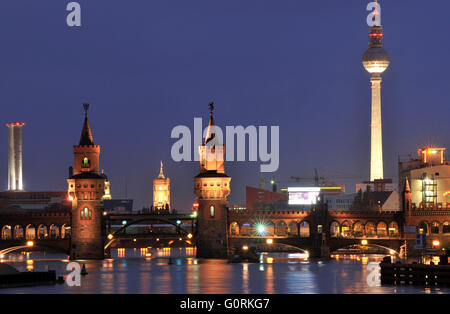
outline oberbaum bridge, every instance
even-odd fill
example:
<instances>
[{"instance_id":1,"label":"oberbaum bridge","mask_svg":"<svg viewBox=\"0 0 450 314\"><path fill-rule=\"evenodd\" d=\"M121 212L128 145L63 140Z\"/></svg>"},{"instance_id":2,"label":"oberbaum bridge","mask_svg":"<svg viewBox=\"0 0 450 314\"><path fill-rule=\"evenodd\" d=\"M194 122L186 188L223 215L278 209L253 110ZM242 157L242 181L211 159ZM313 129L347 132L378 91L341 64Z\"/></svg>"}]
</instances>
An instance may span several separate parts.
<instances>
[{"instance_id":1,"label":"oberbaum bridge","mask_svg":"<svg viewBox=\"0 0 450 314\"><path fill-rule=\"evenodd\" d=\"M200 172L194 179L194 190L198 199L197 210L186 214L158 213L112 214L103 209L103 197L109 193L110 183L104 173L99 171L100 145L95 145L87 115L88 105L85 105L85 117L79 144L73 147L74 163L69 172L67 202L72 205L65 208L40 211L0 211L0 224L1 232L0 249L3 254L16 250L29 250L31 245L37 250L60 250L67 253L71 259L102 259L110 256L111 247L123 246L136 248L149 247L195 247L198 258L226 258L236 249L253 246L263 250L269 247L284 247L306 252L312 257L326 257L339 249L360 246L380 248L391 254L397 254L406 242L413 253L417 232L431 234L442 241L448 238L448 224L450 209L448 205L432 204L416 206L411 203L411 191L407 179L402 196L402 210L394 212L365 210L330 211L324 197L320 197L318 204L308 210L262 211L229 211L227 198L230 193L230 178L225 172L222 145L208 146L214 135L214 124L212 107L204 144L200 146ZM144 224L149 226L147 233L131 234L128 227ZM122 226L112 231L113 224Z\"/></svg>"}]
</instances>

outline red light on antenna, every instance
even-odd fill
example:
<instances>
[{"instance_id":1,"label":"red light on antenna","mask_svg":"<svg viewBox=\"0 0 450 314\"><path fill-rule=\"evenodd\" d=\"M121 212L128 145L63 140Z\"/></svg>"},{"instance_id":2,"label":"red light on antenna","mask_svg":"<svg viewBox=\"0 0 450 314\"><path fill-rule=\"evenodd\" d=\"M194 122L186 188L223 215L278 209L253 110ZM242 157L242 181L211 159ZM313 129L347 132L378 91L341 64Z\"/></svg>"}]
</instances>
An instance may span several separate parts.
<instances>
[{"instance_id":1,"label":"red light on antenna","mask_svg":"<svg viewBox=\"0 0 450 314\"><path fill-rule=\"evenodd\" d=\"M200 203L197 202L193 203L193 207L196 208L200 207L199 206L199 204Z\"/></svg>"}]
</instances>

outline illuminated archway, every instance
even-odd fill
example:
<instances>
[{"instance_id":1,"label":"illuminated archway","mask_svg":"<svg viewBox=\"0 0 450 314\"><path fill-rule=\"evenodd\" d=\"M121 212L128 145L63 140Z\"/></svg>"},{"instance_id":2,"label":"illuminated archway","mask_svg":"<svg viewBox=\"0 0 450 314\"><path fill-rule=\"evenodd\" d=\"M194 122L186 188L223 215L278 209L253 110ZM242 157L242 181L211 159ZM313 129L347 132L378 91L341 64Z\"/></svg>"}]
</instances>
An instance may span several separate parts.
<instances>
[{"instance_id":1,"label":"illuminated archway","mask_svg":"<svg viewBox=\"0 0 450 314\"><path fill-rule=\"evenodd\" d=\"M232 222L230 225L230 235L233 236L239 236L240 232L239 228L239 224L236 222Z\"/></svg>"},{"instance_id":2,"label":"illuminated archway","mask_svg":"<svg viewBox=\"0 0 450 314\"><path fill-rule=\"evenodd\" d=\"M310 224L306 221L302 221L300 224L300 237L310 237Z\"/></svg>"},{"instance_id":3,"label":"illuminated archway","mask_svg":"<svg viewBox=\"0 0 450 314\"><path fill-rule=\"evenodd\" d=\"M377 225L377 236L380 237L387 237L388 235L387 229L387 225L384 221L380 221Z\"/></svg>"},{"instance_id":4,"label":"illuminated archway","mask_svg":"<svg viewBox=\"0 0 450 314\"><path fill-rule=\"evenodd\" d=\"M49 229L49 237L52 239L56 239L60 237L60 230L58 226L53 224L52 224Z\"/></svg>"},{"instance_id":5,"label":"illuminated archway","mask_svg":"<svg viewBox=\"0 0 450 314\"><path fill-rule=\"evenodd\" d=\"M449 234L450 232L450 224L449 222L445 222L443 223L442 232L444 234Z\"/></svg>"},{"instance_id":6,"label":"illuminated archway","mask_svg":"<svg viewBox=\"0 0 450 314\"><path fill-rule=\"evenodd\" d=\"M63 226L62 224L60 231L60 235L62 239L69 238L71 237L71 227L66 225L65 223Z\"/></svg>"},{"instance_id":7,"label":"illuminated archway","mask_svg":"<svg viewBox=\"0 0 450 314\"><path fill-rule=\"evenodd\" d=\"M241 225L240 235L241 234L243 236L250 236L252 232L252 228L250 223L246 222Z\"/></svg>"},{"instance_id":8,"label":"illuminated archway","mask_svg":"<svg viewBox=\"0 0 450 314\"><path fill-rule=\"evenodd\" d=\"M275 228L275 235L280 236L287 236L288 232L288 228L285 222L283 221L278 221Z\"/></svg>"},{"instance_id":9,"label":"illuminated archway","mask_svg":"<svg viewBox=\"0 0 450 314\"><path fill-rule=\"evenodd\" d=\"M348 221L344 221L342 224L341 229L341 236L344 237L349 237L351 236L351 232L350 223Z\"/></svg>"},{"instance_id":10,"label":"illuminated archway","mask_svg":"<svg viewBox=\"0 0 450 314\"><path fill-rule=\"evenodd\" d=\"M291 221L288 226L288 234L292 236L297 236L298 234L297 222L295 221Z\"/></svg>"},{"instance_id":11,"label":"illuminated archway","mask_svg":"<svg viewBox=\"0 0 450 314\"><path fill-rule=\"evenodd\" d=\"M389 233L389 237L398 237L399 235L399 227L397 222L396 221L392 221L389 225L388 231Z\"/></svg>"},{"instance_id":12,"label":"illuminated archway","mask_svg":"<svg viewBox=\"0 0 450 314\"><path fill-rule=\"evenodd\" d=\"M357 221L353 226L353 236L356 237L362 237L364 234L364 227L360 221Z\"/></svg>"},{"instance_id":13,"label":"illuminated archway","mask_svg":"<svg viewBox=\"0 0 450 314\"><path fill-rule=\"evenodd\" d=\"M44 239L48 238L48 230L47 226L41 224L40 226L39 224L38 231L38 239Z\"/></svg>"},{"instance_id":14,"label":"illuminated archway","mask_svg":"<svg viewBox=\"0 0 450 314\"><path fill-rule=\"evenodd\" d=\"M339 237L340 233L340 227L338 222L334 221L333 221L330 226L330 236L333 237Z\"/></svg>"},{"instance_id":15,"label":"illuminated archway","mask_svg":"<svg viewBox=\"0 0 450 314\"><path fill-rule=\"evenodd\" d=\"M20 225L15 225L14 228L14 239L23 239L24 237L24 230L22 226Z\"/></svg>"},{"instance_id":16,"label":"illuminated archway","mask_svg":"<svg viewBox=\"0 0 450 314\"><path fill-rule=\"evenodd\" d=\"M439 234L440 225L439 222L435 221L434 220L431 224L430 231L431 234Z\"/></svg>"},{"instance_id":17,"label":"illuminated archway","mask_svg":"<svg viewBox=\"0 0 450 314\"><path fill-rule=\"evenodd\" d=\"M29 224L30 225L27 225L25 232L26 239L29 240L35 240L36 238L36 229L33 225Z\"/></svg>"},{"instance_id":18,"label":"illuminated archway","mask_svg":"<svg viewBox=\"0 0 450 314\"><path fill-rule=\"evenodd\" d=\"M366 223L365 228L365 233L366 237L375 237L376 235L376 227L374 222L370 221Z\"/></svg>"},{"instance_id":19,"label":"illuminated archway","mask_svg":"<svg viewBox=\"0 0 450 314\"><path fill-rule=\"evenodd\" d=\"M12 230L11 226L7 225L4 225L1 231L1 236L2 240L7 240L12 239Z\"/></svg>"}]
</instances>

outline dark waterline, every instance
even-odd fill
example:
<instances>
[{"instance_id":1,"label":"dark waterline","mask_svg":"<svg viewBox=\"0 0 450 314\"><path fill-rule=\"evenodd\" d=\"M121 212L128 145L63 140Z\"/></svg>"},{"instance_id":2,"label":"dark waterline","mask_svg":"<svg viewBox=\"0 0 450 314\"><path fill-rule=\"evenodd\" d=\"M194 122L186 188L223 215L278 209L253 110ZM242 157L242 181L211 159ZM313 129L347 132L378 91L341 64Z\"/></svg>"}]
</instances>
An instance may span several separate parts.
<instances>
[{"instance_id":1,"label":"dark waterline","mask_svg":"<svg viewBox=\"0 0 450 314\"><path fill-rule=\"evenodd\" d=\"M6 289L1 289L0 293L44 293L48 294L69 293L155 293L170 294L174 293L203 294L214 293L229 294L233 293L238 294L276 293L287 294L316 293L336 293L341 294L358 293L450 293L449 289L414 287L368 286L366 279L370 272L367 268L367 263L380 261L383 256L351 256L327 261L309 260L298 258L289 258L288 254L264 254L262 263L256 264L249 263L229 264L222 260L204 260L196 259L194 250L175 249L153 250L151 258L146 258L147 249L119 249L112 252L113 258L100 261L77 261L86 264L88 275L81 278L81 287L70 287L65 284L46 286ZM66 269L68 262L67 257L59 254L24 253L22 254L10 254L5 262L12 265L21 271L32 270L37 271L56 270L58 277L70 273ZM169 256L173 263L169 265Z\"/></svg>"}]
</instances>

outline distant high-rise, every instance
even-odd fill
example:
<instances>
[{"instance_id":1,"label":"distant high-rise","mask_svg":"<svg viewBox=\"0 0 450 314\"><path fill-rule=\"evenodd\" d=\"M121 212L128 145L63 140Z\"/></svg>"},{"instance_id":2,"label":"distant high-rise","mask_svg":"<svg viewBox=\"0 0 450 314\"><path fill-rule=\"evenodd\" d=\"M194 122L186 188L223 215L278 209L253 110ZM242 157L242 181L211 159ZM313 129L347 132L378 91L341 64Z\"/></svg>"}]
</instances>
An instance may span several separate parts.
<instances>
[{"instance_id":1,"label":"distant high-rise","mask_svg":"<svg viewBox=\"0 0 450 314\"><path fill-rule=\"evenodd\" d=\"M388 67L390 62L388 54L383 47L382 38L383 40L383 30L381 25L371 27L369 31L370 40L369 43L369 47L364 54L362 60L363 65L367 71L371 74L372 98L371 123L371 152L370 175L370 181L373 181L377 179L383 179L383 160L382 137L381 99L381 75Z\"/></svg>"},{"instance_id":2,"label":"distant high-rise","mask_svg":"<svg viewBox=\"0 0 450 314\"><path fill-rule=\"evenodd\" d=\"M8 170L8 191L23 191L23 181L22 177L23 173L22 168L22 127L26 124L22 122L13 122L6 124L9 129L9 147Z\"/></svg>"}]
</instances>

